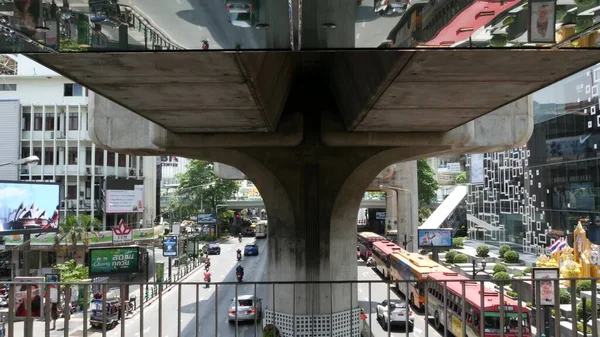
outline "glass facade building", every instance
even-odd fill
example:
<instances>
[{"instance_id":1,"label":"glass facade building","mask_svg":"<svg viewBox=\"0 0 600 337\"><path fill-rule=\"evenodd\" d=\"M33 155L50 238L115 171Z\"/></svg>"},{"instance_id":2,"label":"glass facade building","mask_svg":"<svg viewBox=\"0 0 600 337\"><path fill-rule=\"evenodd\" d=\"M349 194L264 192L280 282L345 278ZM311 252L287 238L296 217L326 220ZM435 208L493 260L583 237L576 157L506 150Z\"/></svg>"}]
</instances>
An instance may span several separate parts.
<instances>
[{"instance_id":1,"label":"glass facade building","mask_svg":"<svg viewBox=\"0 0 600 337\"><path fill-rule=\"evenodd\" d=\"M598 103L600 64L578 73L533 94L533 103L535 124L533 134L525 146L506 151L468 156L467 161L470 175L469 192L467 196L468 225L470 238L494 244L508 244L524 252L539 253L555 238L571 234L579 221L587 228L590 239L597 243L600 239L600 171L599 167L600 127L600 108Z\"/></svg>"}]
</instances>

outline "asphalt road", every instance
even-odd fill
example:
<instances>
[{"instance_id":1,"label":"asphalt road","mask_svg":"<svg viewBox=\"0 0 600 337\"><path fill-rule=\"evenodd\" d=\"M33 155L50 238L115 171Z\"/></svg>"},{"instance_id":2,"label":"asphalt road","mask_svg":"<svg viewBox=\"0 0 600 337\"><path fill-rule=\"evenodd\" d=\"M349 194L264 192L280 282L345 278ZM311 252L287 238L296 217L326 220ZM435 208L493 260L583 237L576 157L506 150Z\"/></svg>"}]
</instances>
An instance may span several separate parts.
<instances>
[{"instance_id":1,"label":"asphalt road","mask_svg":"<svg viewBox=\"0 0 600 337\"><path fill-rule=\"evenodd\" d=\"M367 283L361 283L358 287L358 292L359 304L364 310L367 316L371 316L371 326L372 336L376 337L393 336L398 337L407 336L406 329L402 327L392 327L389 334L380 323L376 320L376 305L380 303L388 298L387 286L383 284L371 284L371 311L369 311L369 287ZM426 325L423 313L415 312L415 321L413 330L408 332L408 336L425 336L425 329L428 329L428 337L438 337L443 336L443 330L440 334L431 324ZM361 259L358 263L358 281L381 280L381 276L371 268L367 268ZM390 291L390 299L400 299L397 293L394 291L395 287L392 287Z\"/></svg>"},{"instance_id":2,"label":"asphalt road","mask_svg":"<svg viewBox=\"0 0 600 337\"><path fill-rule=\"evenodd\" d=\"M196 292L196 285L181 284L181 320L178 320L178 286L163 295L162 306L162 334L159 335L159 302L156 301L144 308L143 337L195 337L196 329L196 313L199 309L199 331L202 336L236 336L236 326L227 322L227 311L231 300L235 295L235 286L218 286L218 297L214 296L216 288L213 284L207 289L202 286L198 286L198 296ZM241 244L235 238L221 245L222 251L221 255L211 255L212 282L235 282L236 252L238 248L243 249L244 245L254 240L254 238L244 238ZM264 279L266 272L266 254L262 255L265 251L266 240L258 240L260 254L256 256L244 257L241 263L245 268L245 281L256 281ZM140 337L140 313L126 320L125 331L125 336ZM253 324L238 324L238 337L247 337L254 336L255 328ZM203 282L203 276L204 268L190 275L184 282ZM242 285L238 287L238 295L254 293L254 285ZM257 286L257 294L265 304L268 299L268 291ZM107 333L107 337L121 337L121 327L117 326L114 330ZM199 299L199 308L196 307L196 298ZM181 328L181 335L177 333ZM260 332L256 335L261 336Z\"/></svg>"}]
</instances>

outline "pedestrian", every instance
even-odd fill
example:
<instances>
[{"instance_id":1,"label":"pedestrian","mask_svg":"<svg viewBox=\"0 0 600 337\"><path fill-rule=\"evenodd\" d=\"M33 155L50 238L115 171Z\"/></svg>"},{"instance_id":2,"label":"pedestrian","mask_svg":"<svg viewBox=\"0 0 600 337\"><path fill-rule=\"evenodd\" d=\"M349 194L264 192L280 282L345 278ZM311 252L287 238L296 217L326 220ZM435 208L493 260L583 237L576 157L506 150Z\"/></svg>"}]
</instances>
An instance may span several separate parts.
<instances>
[{"instance_id":1,"label":"pedestrian","mask_svg":"<svg viewBox=\"0 0 600 337\"><path fill-rule=\"evenodd\" d=\"M51 308L51 318L53 321L53 326L52 330L56 330L56 321L58 318L58 307L57 303L52 303Z\"/></svg>"}]
</instances>

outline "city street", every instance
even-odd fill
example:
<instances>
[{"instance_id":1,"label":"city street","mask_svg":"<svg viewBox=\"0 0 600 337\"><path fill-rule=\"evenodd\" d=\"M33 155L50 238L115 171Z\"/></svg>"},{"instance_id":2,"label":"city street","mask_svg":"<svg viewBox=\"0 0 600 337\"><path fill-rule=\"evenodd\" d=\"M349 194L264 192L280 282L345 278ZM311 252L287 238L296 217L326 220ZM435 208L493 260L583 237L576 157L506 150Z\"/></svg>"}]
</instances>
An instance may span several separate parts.
<instances>
[{"instance_id":1,"label":"city street","mask_svg":"<svg viewBox=\"0 0 600 337\"><path fill-rule=\"evenodd\" d=\"M376 305L387 299L387 287L382 284L371 284L371 326L372 336L377 337L381 337L388 336L388 332L384 330L383 326L376 319ZM358 263L358 277L359 281L380 281L381 277L372 269L365 266L364 262L361 259ZM367 283L363 283L358 285L358 292L359 304L364 310L369 317L369 287ZM413 331L409 331L409 336L425 336L425 321L423 313L415 312L415 322ZM406 331L403 327L397 328L392 327L390 335L396 337L407 336ZM428 336L433 337L438 337L443 335L443 331L441 334L430 324L428 326ZM395 291L395 287L390 287L390 299L399 299Z\"/></svg>"}]
</instances>

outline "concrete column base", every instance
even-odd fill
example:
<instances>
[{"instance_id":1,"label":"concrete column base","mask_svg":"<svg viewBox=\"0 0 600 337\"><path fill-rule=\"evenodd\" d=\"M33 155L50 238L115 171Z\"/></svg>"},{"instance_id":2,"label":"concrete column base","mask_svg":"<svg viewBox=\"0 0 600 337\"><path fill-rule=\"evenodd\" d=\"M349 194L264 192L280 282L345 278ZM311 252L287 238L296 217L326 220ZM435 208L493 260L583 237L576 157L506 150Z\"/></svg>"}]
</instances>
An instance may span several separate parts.
<instances>
[{"instance_id":1,"label":"concrete column base","mask_svg":"<svg viewBox=\"0 0 600 337\"><path fill-rule=\"evenodd\" d=\"M326 337L361 337L362 323L360 320L360 308L353 308L355 309L327 314L301 315L296 315L269 310L265 310L264 315L264 324L274 324L279 330L282 337L311 337L315 336Z\"/></svg>"}]
</instances>

